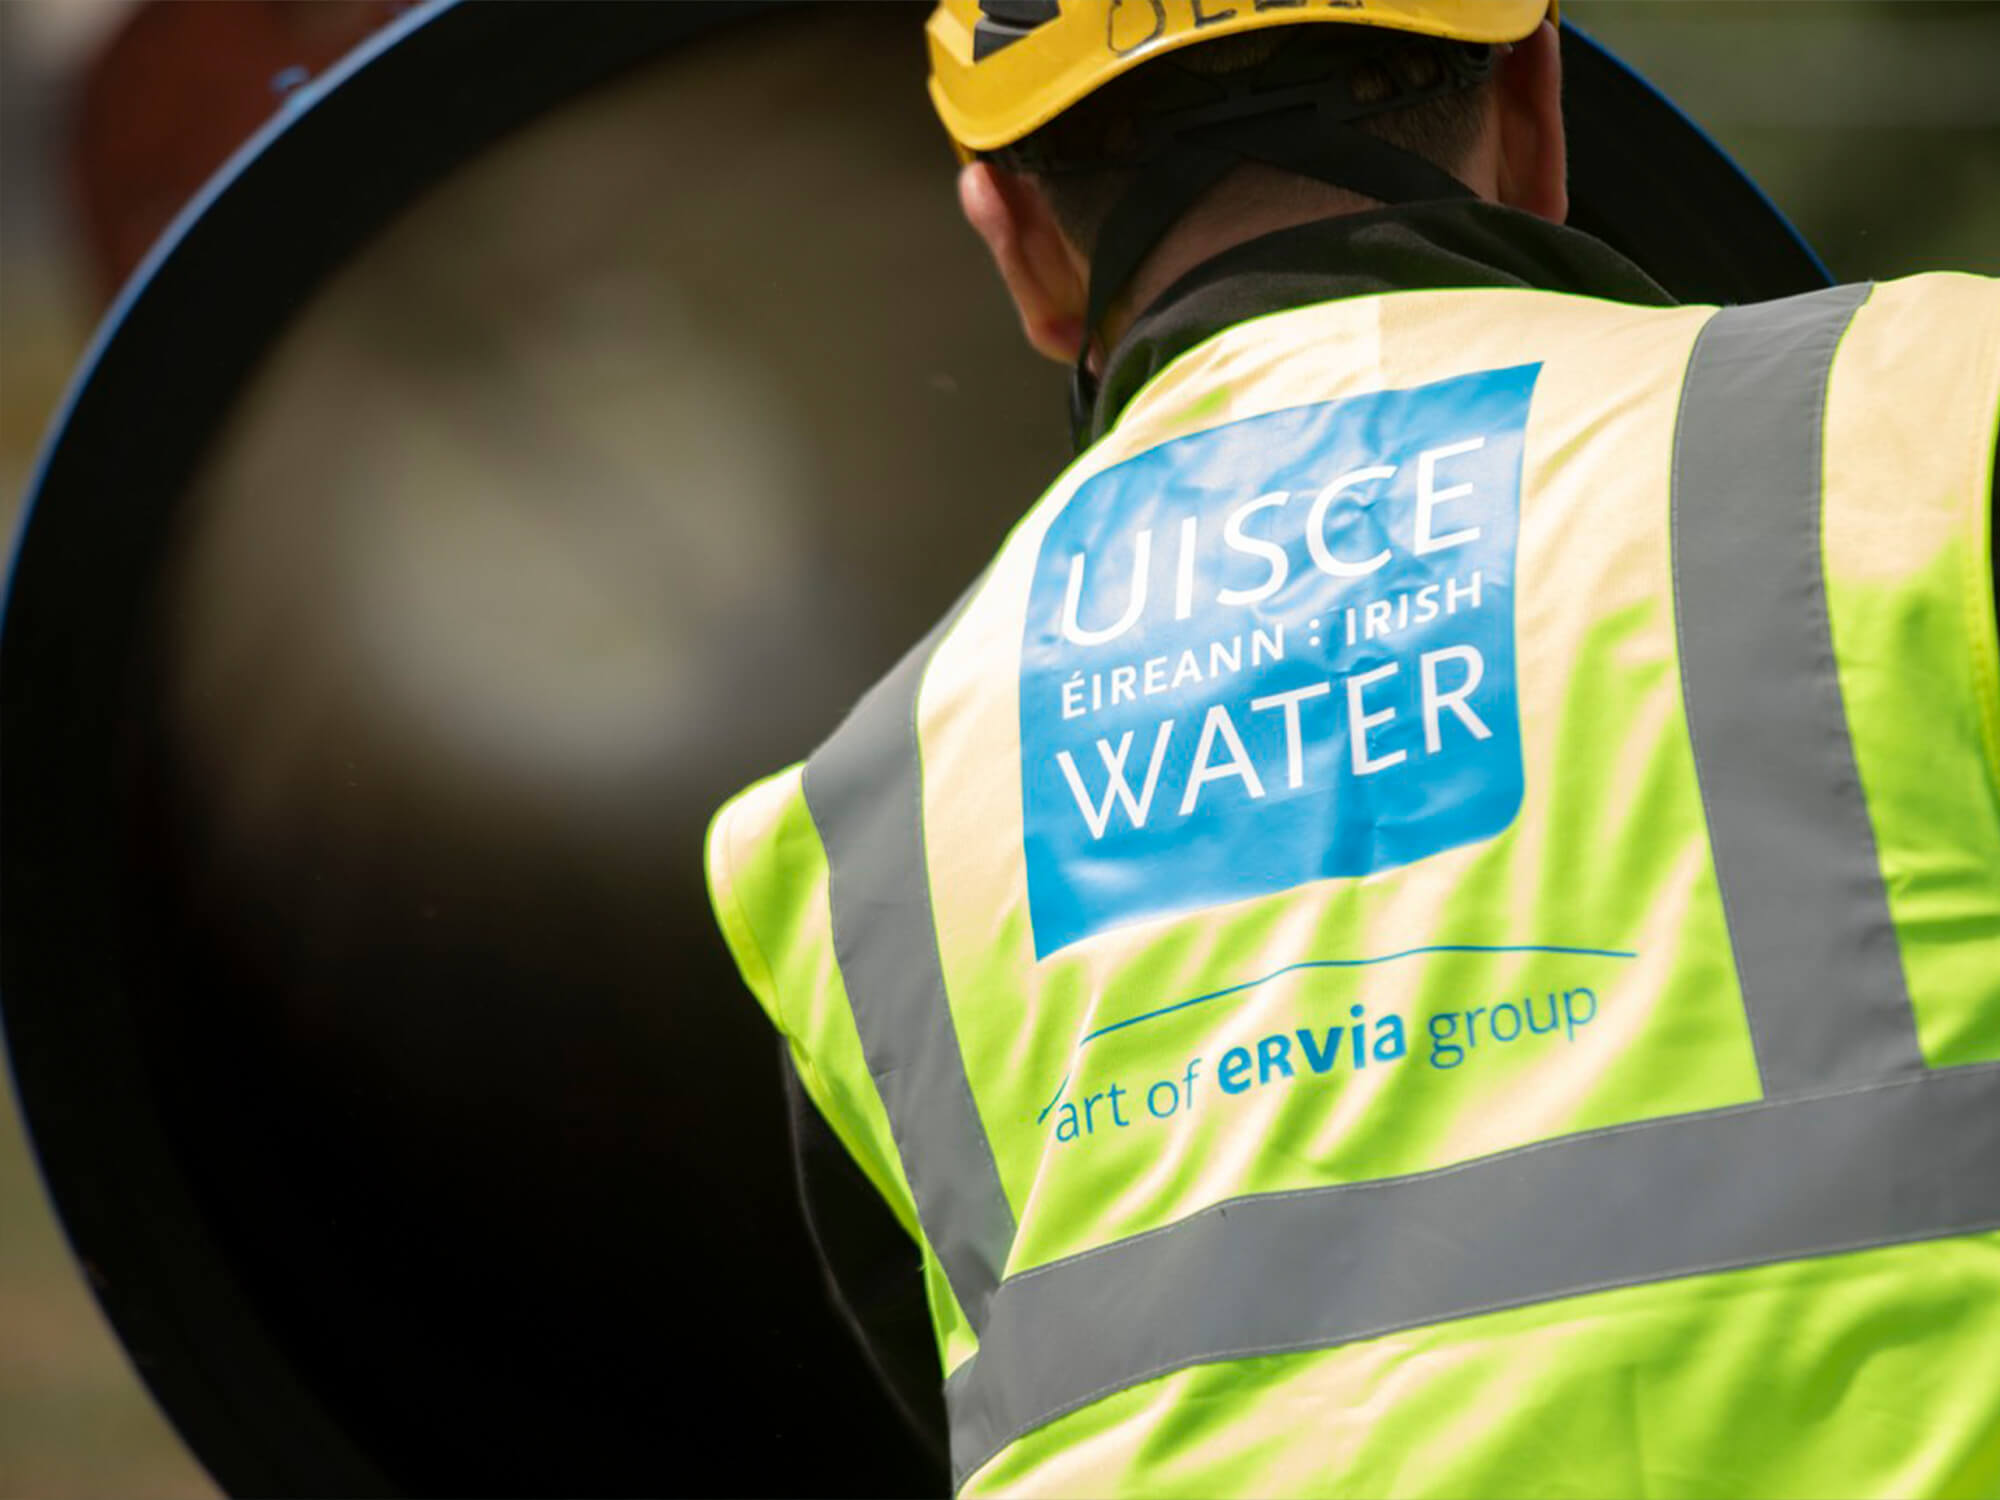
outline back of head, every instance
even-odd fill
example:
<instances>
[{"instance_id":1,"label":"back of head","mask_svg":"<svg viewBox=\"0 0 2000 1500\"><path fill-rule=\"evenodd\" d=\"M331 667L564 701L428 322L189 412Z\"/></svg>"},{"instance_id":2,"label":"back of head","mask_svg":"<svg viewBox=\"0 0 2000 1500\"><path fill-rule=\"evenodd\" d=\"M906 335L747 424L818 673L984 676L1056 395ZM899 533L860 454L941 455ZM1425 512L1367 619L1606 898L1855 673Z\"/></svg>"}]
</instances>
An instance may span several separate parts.
<instances>
[{"instance_id":1,"label":"back of head","mask_svg":"<svg viewBox=\"0 0 2000 1500\"><path fill-rule=\"evenodd\" d=\"M1047 196L1068 238L1086 255L1093 251L1109 213L1132 186L1143 163L1187 149L1164 124L1190 112L1304 92L1335 100L1356 129L1456 177L1487 122L1492 62L1490 46L1358 27L1298 27L1243 33L1172 52L1109 83L994 158L1031 174ZM1301 200L1358 208L1374 202L1368 195L1291 172L1254 172L1259 193L1290 193ZM1212 201L1247 174L1240 168L1209 194Z\"/></svg>"},{"instance_id":2,"label":"back of head","mask_svg":"<svg viewBox=\"0 0 2000 1500\"><path fill-rule=\"evenodd\" d=\"M930 20L931 94L963 160L1018 174L1035 185L1055 224L1041 238L1068 241L1068 251L1027 253L1038 237L1016 227L1013 207L970 213L993 248L1038 349L1075 354L1071 420L1080 435L1095 397L1089 353L1112 308L1171 232L1183 237L1191 214L1212 221L1244 206L1252 223L1283 209L1286 194L1325 214L1367 206L1478 197L1461 172L1487 132L1497 47L1530 38L1555 11L1549 0L1344 0L1323 4L1245 0L941 0ZM1086 264L1078 304L1060 319L1025 305L1020 285L1040 291L1041 270L1065 254ZM988 186L980 196L1003 201L1005 191Z\"/></svg>"}]
</instances>

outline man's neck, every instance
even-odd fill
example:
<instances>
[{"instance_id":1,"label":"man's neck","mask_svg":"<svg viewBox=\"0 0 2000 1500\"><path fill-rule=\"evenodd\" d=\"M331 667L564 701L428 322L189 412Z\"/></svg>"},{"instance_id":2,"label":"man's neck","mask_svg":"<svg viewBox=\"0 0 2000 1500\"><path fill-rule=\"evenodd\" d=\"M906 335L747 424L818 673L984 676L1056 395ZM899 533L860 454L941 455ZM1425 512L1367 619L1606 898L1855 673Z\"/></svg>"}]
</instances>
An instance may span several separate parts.
<instances>
[{"instance_id":1,"label":"man's neck","mask_svg":"<svg viewBox=\"0 0 2000 1500\"><path fill-rule=\"evenodd\" d=\"M1358 194L1258 164L1245 163L1202 197L1143 263L1102 320L1089 362L1092 371L1101 374L1105 357L1129 329L1134 319L1188 272L1237 245L1293 226L1373 210L1381 205Z\"/></svg>"},{"instance_id":2,"label":"man's neck","mask_svg":"<svg viewBox=\"0 0 2000 1500\"><path fill-rule=\"evenodd\" d=\"M1512 287L1538 289L1648 305L1669 305L1673 300L1639 268L1591 236L1488 201L1460 200L1327 216L1248 238L1199 262L1155 295L1120 337L1102 374L1092 430L1101 433L1138 389L1171 360L1224 328L1261 315L1336 298L1444 288Z\"/></svg>"}]
</instances>

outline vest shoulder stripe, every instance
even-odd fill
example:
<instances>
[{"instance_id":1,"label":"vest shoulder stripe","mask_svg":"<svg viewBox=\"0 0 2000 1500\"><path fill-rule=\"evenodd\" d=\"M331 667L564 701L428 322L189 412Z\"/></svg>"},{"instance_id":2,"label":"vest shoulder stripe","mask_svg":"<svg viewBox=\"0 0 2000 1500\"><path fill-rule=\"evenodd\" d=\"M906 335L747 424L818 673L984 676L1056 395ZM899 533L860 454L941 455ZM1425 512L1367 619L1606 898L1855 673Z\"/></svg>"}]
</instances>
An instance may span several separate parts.
<instances>
[{"instance_id":1,"label":"vest shoulder stripe","mask_svg":"<svg viewBox=\"0 0 2000 1500\"><path fill-rule=\"evenodd\" d=\"M1828 619L1820 535L1826 387L1839 341L1871 289L1862 285L1718 313L1702 331L1690 361L1675 442L1672 494L1672 557L1684 699L1714 863L1763 1085L1770 1096L1918 1071L1924 1064L1847 724Z\"/></svg>"},{"instance_id":2,"label":"vest shoulder stripe","mask_svg":"<svg viewBox=\"0 0 2000 1500\"><path fill-rule=\"evenodd\" d=\"M936 648L963 607L963 601L874 688L805 766L804 795L828 857L833 943L868 1066L887 1113L924 1232L970 1324L980 1332L1014 1237L1015 1222L971 1088L946 992L931 900L923 831L922 777L915 711L923 677Z\"/></svg>"}]
</instances>

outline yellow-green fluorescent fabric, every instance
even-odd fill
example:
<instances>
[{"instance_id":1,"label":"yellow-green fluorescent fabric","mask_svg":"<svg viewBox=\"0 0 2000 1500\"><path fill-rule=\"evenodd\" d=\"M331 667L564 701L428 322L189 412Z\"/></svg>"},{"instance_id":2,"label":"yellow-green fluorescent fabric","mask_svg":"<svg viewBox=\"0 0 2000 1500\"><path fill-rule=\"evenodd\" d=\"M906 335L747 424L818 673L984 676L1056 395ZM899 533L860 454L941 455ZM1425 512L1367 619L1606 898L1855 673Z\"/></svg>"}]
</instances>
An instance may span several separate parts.
<instances>
[{"instance_id":1,"label":"yellow-green fluorescent fabric","mask_svg":"<svg viewBox=\"0 0 2000 1500\"><path fill-rule=\"evenodd\" d=\"M1745 309L1650 309L1520 289L1395 293L1291 310L1231 328L1171 363L1026 516L978 585L809 762L745 791L714 822L709 877L724 933L819 1107L924 1249L961 1491L970 1495L2000 1495L2000 694L1987 537L2000 387L2000 285L1936 275Z\"/></svg>"}]
</instances>

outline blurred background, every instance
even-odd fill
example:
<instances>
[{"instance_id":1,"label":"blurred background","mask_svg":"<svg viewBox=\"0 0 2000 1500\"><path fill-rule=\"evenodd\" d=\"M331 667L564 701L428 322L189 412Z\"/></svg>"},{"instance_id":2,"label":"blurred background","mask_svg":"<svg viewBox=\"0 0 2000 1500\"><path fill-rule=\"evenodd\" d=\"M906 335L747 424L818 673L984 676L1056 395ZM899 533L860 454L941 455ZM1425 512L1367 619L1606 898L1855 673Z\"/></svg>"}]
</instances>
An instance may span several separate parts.
<instances>
[{"instance_id":1,"label":"blurred background","mask_svg":"<svg viewBox=\"0 0 2000 1500\"><path fill-rule=\"evenodd\" d=\"M282 340L198 479L189 505L220 541L187 550L170 585L184 669L165 697L186 708L177 751L195 768L262 746L291 780L251 779L202 812L221 833L203 881L264 880L255 856L287 796L354 778L353 760L286 756L278 710L229 696L256 668L241 643L296 633L365 585L369 629L286 677L324 713L365 676L383 763L420 742L435 785L404 779L369 815L390 822L410 796L469 825L552 766L587 766L589 792L541 811L571 831L580 868L660 768L716 751L682 743L660 701L722 690L676 642L729 625L738 669L786 646L741 608L748 555L839 656L820 688L763 710L801 751L912 632L903 616L853 604L867 590L903 592L942 547L977 555L997 541L1005 514L911 520L907 496L948 493L951 455L974 434L1000 457L989 487L1024 504L1063 458L1061 382L1018 353L965 359L1011 339L1007 314L953 215L948 151L922 124L920 4L858 23L817 16L784 45L765 34L610 84L468 164L340 271ZM404 9L391 0L0 0L0 507L11 533L38 444L96 319L186 197L305 80ZM1983 0L1569 0L1564 12L1608 43L1722 141L1845 280L1944 268L2000 273L2000 6ZM102 1319L48 1209L10 1097L0 1107L0 1496L203 1495L214 1488L153 1407ZM734 454L725 525L660 513L643 481L665 452ZM817 87L818 65L840 46L874 92L908 101L879 123ZM790 193L803 183L856 213L800 264ZM844 309L846 334L803 349L783 343L793 302ZM870 448L867 415L886 379L913 440L891 459ZM335 564L387 536L398 565L356 573ZM433 417L421 440L378 441L419 400ZM638 187L669 167L678 197L636 207ZM308 950L251 955L274 972L315 961ZM398 861L362 874L386 885L423 879ZM849 371L843 351L865 348L889 378ZM453 912L410 895L418 921L451 923ZM450 495L517 497L520 502L454 509ZM563 499L562 527L530 497L551 489ZM674 560L676 588L654 587L654 558ZM799 498L834 494L837 527ZM286 469L288 502L270 503L272 469ZM687 832L668 819L657 841L677 848ZM726 145L699 130L731 119ZM901 25L905 49L873 45ZM562 286L559 306L528 293Z\"/></svg>"}]
</instances>

